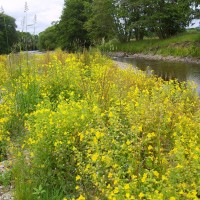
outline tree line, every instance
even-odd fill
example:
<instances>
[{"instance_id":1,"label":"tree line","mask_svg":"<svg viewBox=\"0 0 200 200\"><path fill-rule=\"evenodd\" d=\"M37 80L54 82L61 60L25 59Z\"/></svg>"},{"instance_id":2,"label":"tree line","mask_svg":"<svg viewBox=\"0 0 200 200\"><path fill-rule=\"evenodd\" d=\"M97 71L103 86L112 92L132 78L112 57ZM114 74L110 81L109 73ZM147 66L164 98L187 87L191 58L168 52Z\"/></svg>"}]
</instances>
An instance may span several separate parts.
<instances>
[{"instance_id":1,"label":"tree line","mask_svg":"<svg viewBox=\"0 0 200 200\"><path fill-rule=\"evenodd\" d=\"M16 30L15 20L13 18L2 13L0 15L0 40L1 44L0 49L0 53L4 52L9 52L15 43L15 49L20 50L27 50L39 48L41 50L53 50L58 47L68 51L74 51L84 47L94 46L113 39L116 39L121 42L127 42L132 39L141 40L145 37L156 36L162 39L168 38L184 31L191 21L192 19L200 17L200 0L65 0L62 14L59 21L53 22L51 26L37 36L32 35L28 33L18 32Z\"/></svg>"},{"instance_id":2,"label":"tree line","mask_svg":"<svg viewBox=\"0 0 200 200\"><path fill-rule=\"evenodd\" d=\"M115 38L121 42L127 42L134 38L137 40L141 40L146 36L156 36L162 39L168 38L184 31L191 21L193 19L199 16L199 10L200 0L191 0L65 0L64 6L60 21L53 23L51 27L48 28L40 34L39 41L39 47L42 49L54 49L57 47L71 51L76 50L81 47L87 47L91 45L101 44L102 40L106 42Z\"/></svg>"},{"instance_id":3,"label":"tree line","mask_svg":"<svg viewBox=\"0 0 200 200\"><path fill-rule=\"evenodd\" d=\"M15 21L16 20L12 17L3 13L0 13L0 54L6 54L12 52L24 51L29 50L35 50L39 47L37 47L38 43L38 35L30 34L29 32L17 31L16 28L17 27Z\"/></svg>"}]
</instances>

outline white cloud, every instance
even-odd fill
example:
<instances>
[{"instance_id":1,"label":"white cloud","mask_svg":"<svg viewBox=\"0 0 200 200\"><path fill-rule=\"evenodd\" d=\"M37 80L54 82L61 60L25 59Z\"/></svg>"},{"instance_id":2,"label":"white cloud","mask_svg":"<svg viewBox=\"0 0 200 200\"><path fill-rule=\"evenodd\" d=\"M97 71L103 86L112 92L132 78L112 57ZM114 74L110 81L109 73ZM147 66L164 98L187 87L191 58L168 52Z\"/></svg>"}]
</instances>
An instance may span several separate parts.
<instances>
[{"instance_id":1,"label":"white cloud","mask_svg":"<svg viewBox=\"0 0 200 200\"><path fill-rule=\"evenodd\" d=\"M22 22L25 15L24 11L25 3L26 2L27 2L29 10L28 9L27 16L27 23L29 24L33 24L35 14L37 18L36 31L36 33L38 33L45 30L46 28L50 26L52 21L58 21L60 17L62 12L64 1L65 0L0 0L0 4L3 8L5 13L15 18L16 20L17 28L18 30L22 30ZM28 29L29 32L33 33L33 27L29 26Z\"/></svg>"}]
</instances>

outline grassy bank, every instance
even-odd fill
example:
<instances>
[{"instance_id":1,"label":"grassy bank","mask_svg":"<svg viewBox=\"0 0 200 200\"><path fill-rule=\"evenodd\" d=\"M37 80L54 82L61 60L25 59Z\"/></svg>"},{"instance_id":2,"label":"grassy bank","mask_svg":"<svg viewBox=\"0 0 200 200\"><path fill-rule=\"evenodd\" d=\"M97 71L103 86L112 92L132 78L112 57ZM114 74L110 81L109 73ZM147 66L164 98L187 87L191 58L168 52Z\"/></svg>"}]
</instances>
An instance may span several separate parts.
<instances>
[{"instance_id":1,"label":"grassy bank","mask_svg":"<svg viewBox=\"0 0 200 200\"><path fill-rule=\"evenodd\" d=\"M133 41L126 43L120 43L115 40L109 42L105 44L100 47L102 51L120 51L130 53L134 53L155 54L167 56L176 56L187 57L185 56L194 57L200 57L200 31L194 31L196 30L192 31L188 31L186 32L165 40L153 39L147 38L141 41Z\"/></svg>"},{"instance_id":2,"label":"grassy bank","mask_svg":"<svg viewBox=\"0 0 200 200\"><path fill-rule=\"evenodd\" d=\"M198 199L200 192L199 184L200 180L199 174L200 158L200 121L199 98L191 86L173 81L166 82L159 78L147 75L142 72L130 68L122 70L110 60L98 53L66 54L58 50L57 52L30 56L28 62L25 54L12 55L10 65L5 56L0 56L0 73L2 77L0 84L1 97L0 112L0 144L1 160L6 159L8 151L12 162L10 181L14 186L14 195L16 200L58 200L75 199L79 200L90 199L108 199L112 200L131 199Z\"/></svg>"}]
</instances>

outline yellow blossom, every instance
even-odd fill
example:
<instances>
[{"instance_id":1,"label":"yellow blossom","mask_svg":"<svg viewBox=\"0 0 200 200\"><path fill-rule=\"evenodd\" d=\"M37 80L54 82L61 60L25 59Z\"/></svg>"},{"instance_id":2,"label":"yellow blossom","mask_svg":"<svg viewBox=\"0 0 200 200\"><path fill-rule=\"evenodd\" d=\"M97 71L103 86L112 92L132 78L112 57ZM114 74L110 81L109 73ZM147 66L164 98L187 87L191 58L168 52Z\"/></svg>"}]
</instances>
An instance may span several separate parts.
<instances>
[{"instance_id":1,"label":"yellow blossom","mask_svg":"<svg viewBox=\"0 0 200 200\"><path fill-rule=\"evenodd\" d=\"M149 144L148 149L149 151L153 149L154 148L150 145Z\"/></svg>"},{"instance_id":2,"label":"yellow blossom","mask_svg":"<svg viewBox=\"0 0 200 200\"><path fill-rule=\"evenodd\" d=\"M141 132L143 130L143 126L142 125L138 127L138 130Z\"/></svg>"},{"instance_id":3,"label":"yellow blossom","mask_svg":"<svg viewBox=\"0 0 200 200\"><path fill-rule=\"evenodd\" d=\"M125 184L124 188L125 190L129 190L130 189L130 185L129 184Z\"/></svg>"},{"instance_id":4,"label":"yellow blossom","mask_svg":"<svg viewBox=\"0 0 200 200\"><path fill-rule=\"evenodd\" d=\"M162 175L162 179L163 181L168 180L166 176L164 175Z\"/></svg>"},{"instance_id":5,"label":"yellow blossom","mask_svg":"<svg viewBox=\"0 0 200 200\"><path fill-rule=\"evenodd\" d=\"M34 153L32 151L30 154L31 157L34 157Z\"/></svg>"},{"instance_id":6,"label":"yellow blossom","mask_svg":"<svg viewBox=\"0 0 200 200\"><path fill-rule=\"evenodd\" d=\"M85 118L85 117L82 113L81 118L83 121Z\"/></svg>"},{"instance_id":7,"label":"yellow blossom","mask_svg":"<svg viewBox=\"0 0 200 200\"><path fill-rule=\"evenodd\" d=\"M113 194L115 194L119 193L119 189L120 188L116 187L113 192L115 193Z\"/></svg>"},{"instance_id":8,"label":"yellow blossom","mask_svg":"<svg viewBox=\"0 0 200 200\"><path fill-rule=\"evenodd\" d=\"M140 180L144 183L146 181L147 177L147 173L144 173L142 179Z\"/></svg>"},{"instance_id":9,"label":"yellow blossom","mask_svg":"<svg viewBox=\"0 0 200 200\"><path fill-rule=\"evenodd\" d=\"M111 186L109 183L107 186L108 189L112 187Z\"/></svg>"},{"instance_id":10,"label":"yellow blossom","mask_svg":"<svg viewBox=\"0 0 200 200\"><path fill-rule=\"evenodd\" d=\"M135 107L138 107L139 105L139 103L137 101L135 104Z\"/></svg>"},{"instance_id":11,"label":"yellow blossom","mask_svg":"<svg viewBox=\"0 0 200 200\"><path fill-rule=\"evenodd\" d=\"M183 166L178 163L176 167L177 168L183 168Z\"/></svg>"},{"instance_id":12,"label":"yellow blossom","mask_svg":"<svg viewBox=\"0 0 200 200\"><path fill-rule=\"evenodd\" d=\"M82 195L81 195L76 199L79 200L85 200L86 198Z\"/></svg>"},{"instance_id":13,"label":"yellow blossom","mask_svg":"<svg viewBox=\"0 0 200 200\"><path fill-rule=\"evenodd\" d=\"M76 181L80 180L81 178L81 176L79 175L76 176Z\"/></svg>"},{"instance_id":14,"label":"yellow blossom","mask_svg":"<svg viewBox=\"0 0 200 200\"><path fill-rule=\"evenodd\" d=\"M99 153L96 153L92 155L92 160L94 163L97 159L99 155L97 154Z\"/></svg>"},{"instance_id":15,"label":"yellow blossom","mask_svg":"<svg viewBox=\"0 0 200 200\"><path fill-rule=\"evenodd\" d=\"M112 176L112 172L111 174L109 171L108 178L112 178L113 174Z\"/></svg>"},{"instance_id":16,"label":"yellow blossom","mask_svg":"<svg viewBox=\"0 0 200 200\"><path fill-rule=\"evenodd\" d=\"M153 171L153 174L158 178L159 177L159 173L157 171Z\"/></svg>"},{"instance_id":17,"label":"yellow blossom","mask_svg":"<svg viewBox=\"0 0 200 200\"><path fill-rule=\"evenodd\" d=\"M74 188L77 190L80 188L78 185Z\"/></svg>"},{"instance_id":18,"label":"yellow blossom","mask_svg":"<svg viewBox=\"0 0 200 200\"><path fill-rule=\"evenodd\" d=\"M130 198L130 193L126 193L126 198L130 199L128 198Z\"/></svg>"},{"instance_id":19,"label":"yellow blossom","mask_svg":"<svg viewBox=\"0 0 200 200\"><path fill-rule=\"evenodd\" d=\"M119 181L120 180L116 179L114 181L114 185L117 185Z\"/></svg>"},{"instance_id":20,"label":"yellow blossom","mask_svg":"<svg viewBox=\"0 0 200 200\"><path fill-rule=\"evenodd\" d=\"M109 118L113 117L113 113L111 112L110 111L108 116L111 117Z\"/></svg>"},{"instance_id":21,"label":"yellow blossom","mask_svg":"<svg viewBox=\"0 0 200 200\"><path fill-rule=\"evenodd\" d=\"M143 192L139 192L141 193L137 196L141 199L145 196Z\"/></svg>"}]
</instances>

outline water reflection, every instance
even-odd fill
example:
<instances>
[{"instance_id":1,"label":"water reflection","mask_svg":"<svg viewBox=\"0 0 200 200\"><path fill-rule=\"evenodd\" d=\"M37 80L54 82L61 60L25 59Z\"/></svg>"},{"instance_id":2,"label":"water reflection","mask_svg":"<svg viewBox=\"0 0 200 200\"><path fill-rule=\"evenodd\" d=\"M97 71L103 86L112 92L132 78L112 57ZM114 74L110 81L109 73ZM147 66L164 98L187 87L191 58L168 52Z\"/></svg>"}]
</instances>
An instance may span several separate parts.
<instances>
[{"instance_id":1,"label":"water reflection","mask_svg":"<svg viewBox=\"0 0 200 200\"><path fill-rule=\"evenodd\" d=\"M178 63L159 61L150 60L136 59L131 58L127 57L128 58L115 58L115 60L116 60L128 63L135 67L147 72L149 74L153 69L153 73L157 76L161 77L165 80L178 79L178 81L193 81L197 86L197 91L200 96L200 65L198 64L184 63Z\"/></svg>"}]
</instances>

